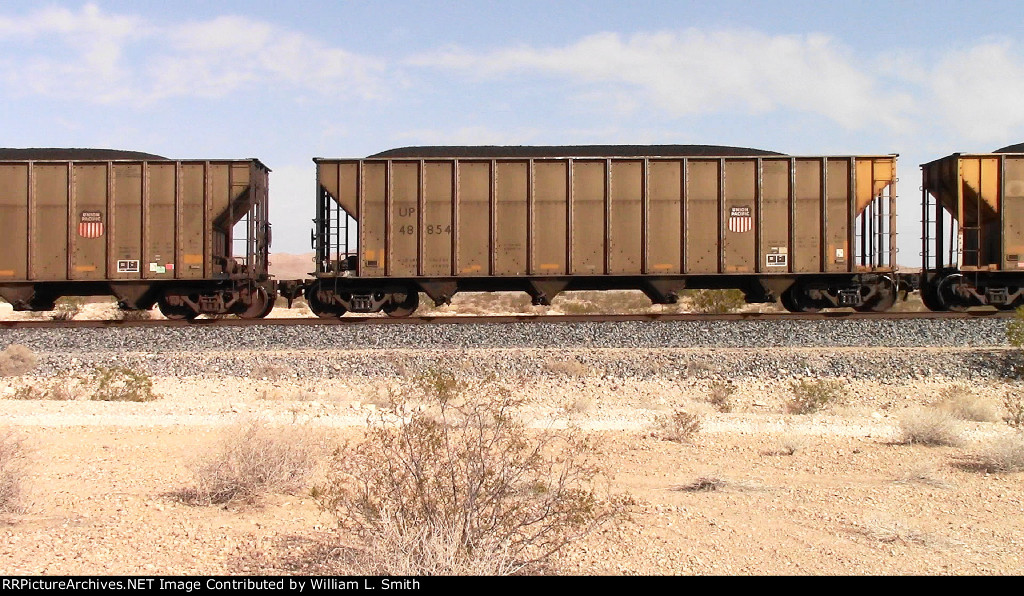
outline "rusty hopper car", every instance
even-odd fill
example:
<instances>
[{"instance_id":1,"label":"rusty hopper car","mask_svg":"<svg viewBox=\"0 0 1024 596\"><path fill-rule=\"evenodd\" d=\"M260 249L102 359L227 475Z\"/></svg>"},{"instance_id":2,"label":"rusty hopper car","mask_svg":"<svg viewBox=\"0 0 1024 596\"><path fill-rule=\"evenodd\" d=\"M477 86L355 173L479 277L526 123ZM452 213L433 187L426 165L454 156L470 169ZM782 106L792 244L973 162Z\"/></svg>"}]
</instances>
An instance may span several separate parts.
<instances>
[{"instance_id":1,"label":"rusty hopper car","mask_svg":"<svg viewBox=\"0 0 1024 596\"><path fill-rule=\"evenodd\" d=\"M201 313L222 314L232 313L245 317L264 317L272 307L277 292L267 270L270 235L268 219L268 169L257 160L169 160L144 154L90 150L0 150L0 237L4 238L4 249L0 254L0 295L18 310L50 310L60 296L113 295L124 309L150 309L155 303L169 318L192 318Z\"/></svg>"},{"instance_id":2,"label":"rusty hopper car","mask_svg":"<svg viewBox=\"0 0 1024 596\"><path fill-rule=\"evenodd\" d=\"M1024 147L1018 146L987 154L954 154L922 165L922 260L921 295L924 303L933 310L963 310L972 306L991 305L999 309L1012 309L1024 304Z\"/></svg>"},{"instance_id":3,"label":"rusty hopper car","mask_svg":"<svg viewBox=\"0 0 1024 596\"><path fill-rule=\"evenodd\" d=\"M896 156L795 157L727 146L659 146L517 147L416 147L390 151L363 159L315 159L319 192L315 222L316 280L305 290L309 304L321 316L380 311L399 317L415 310L420 290L440 305L460 291L526 291L541 305L563 290L640 289L655 303L673 303L682 289L741 289L749 302L780 300L792 312L850 305L861 310L885 310L897 297L893 276Z\"/></svg>"}]
</instances>

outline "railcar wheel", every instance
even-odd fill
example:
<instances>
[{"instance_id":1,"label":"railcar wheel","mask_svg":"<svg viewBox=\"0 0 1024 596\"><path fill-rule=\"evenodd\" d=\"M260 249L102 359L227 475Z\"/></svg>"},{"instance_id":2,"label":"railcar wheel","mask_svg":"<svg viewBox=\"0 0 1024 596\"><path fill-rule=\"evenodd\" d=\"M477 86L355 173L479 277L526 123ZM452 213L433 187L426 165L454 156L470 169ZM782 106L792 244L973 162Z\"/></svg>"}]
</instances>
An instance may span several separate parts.
<instances>
[{"instance_id":1,"label":"railcar wheel","mask_svg":"<svg viewBox=\"0 0 1024 596\"><path fill-rule=\"evenodd\" d=\"M861 305L854 308L859 312L883 312L888 310L895 304L897 296L897 288L895 282L890 278L886 277L882 277L875 295Z\"/></svg>"},{"instance_id":2,"label":"railcar wheel","mask_svg":"<svg viewBox=\"0 0 1024 596\"><path fill-rule=\"evenodd\" d=\"M792 294L788 288L787 290L782 293L780 297L780 302L785 309L790 312L800 312L797 304L793 300Z\"/></svg>"},{"instance_id":3,"label":"railcar wheel","mask_svg":"<svg viewBox=\"0 0 1024 596\"><path fill-rule=\"evenodd\" d=\"M275 306L278 296L277 291L270 293L266 308L264 310L259 316L259 318L266 318L273 310Z\"/></svg>"},{"instance_id":4,"label":"railcar wheel","mask_svg":"<svg viewBox=\"0 0 1024 596\"><path fill-rule=\"evenodd\" d=\"M320 290L318 285L314 285L305 291L306 300L309 307L314 314L321 318L327 319L338 318L344 315L347 309L339 304L329 304L322 301L318 296Z\"/></svg>"},{"instance_id":5,"label":"railcar wheel","mask_svg":"<svg viewBox=\"0 0 1024 596\"><path fill-rule=\"evenodd\" d=\"M186 304L176 305L169 304L166 297L161 297L157 303L159 310L164 317L170 320L193 320L200 314Z\"/></svg>"},{"instance_id":6,"label":"railcar wheel","mask_svg":"<svg viewBox=\"0 0 1024 596\"><path fill-rule=\"evenodd\" d=\"M397 303L391 302L383 307L383 311L390 317L398 318L407 317L414 313L418 307L419 303L419 293L414 289L408 289L405 295L405 299Z\"/></svg>"},{"instance_id":7,"label":"railcar wheel","mask_svg":"<svg viewBox=\"0 0 1024 596\"><path fill-rule=\"evenodd\" d=\"M821 308L812 305L810 298L806 296L803 289L794 284L784 292L780 298L781 303L789 312L800 313L812 313L819 312Z\"/></svg>"},{"instance_id":8,"label":"railcar wheel","mask_svg":"<svg viewBox=\"0 0 1024 596\"><path fill-rule=\"evenodd\" d=\"M954 274L942 279L937 286L936 291L939 300L948 311L961 312L966 311L970 305L957 294L954 290L954 286L962 280L963 276L959 274Z\"/></svg>"},{"instance_id":9,"label":"railcar wheel","mask_svg":"<svg viewBox=\"0 0 1024 596\"><path fill-rule=\"evenodd\" d=\"M272 310L277 297L276 292L272 294L261 286L256 286L250 290L252 297L250 305L238 314L239 317L245 319L265 318Z\"/></svg>"},{"instance_id":10,"label":"railcar wheel","mask_svg":"<svg viewBox=\"0 0 1024 596\"><path fill-rule=\"evenodd\" d=\"M919 294L925 307L934 312L943 312L948 310L946 307L939 299L936 287L930 284L925 284L920 287Z\"/></svg>"}]
</instances>

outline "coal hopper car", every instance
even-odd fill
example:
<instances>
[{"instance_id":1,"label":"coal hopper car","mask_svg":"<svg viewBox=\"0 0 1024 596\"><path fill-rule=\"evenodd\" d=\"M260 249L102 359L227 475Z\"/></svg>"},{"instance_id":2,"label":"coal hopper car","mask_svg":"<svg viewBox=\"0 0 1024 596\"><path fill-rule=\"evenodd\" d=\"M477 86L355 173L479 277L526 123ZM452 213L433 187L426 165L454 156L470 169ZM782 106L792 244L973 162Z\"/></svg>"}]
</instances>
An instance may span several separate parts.
<instances>
[{"instance_id":1,"label":"coal hopper car","mask_svg":"<svg viewBox=\"0 0 1024 596\"><path fill-rule=\"evenodd\" d=\"M936 311L961 310L976 306L991 306L1005 311L1024 305L1024 145L1015 145L990 153L972 154L956 153L922 165L922 270L920 283L921 297L926 306Z\"/></svg>"},{"instance_id":2,"label":"coal hopper car","mask_svg":"<svg viewBox=\"0 0 1024 596\"><path fill-rule=\"evenodd\" d=\"M547 304L562 290L639 289L655 303L673 303L683 289L739 289L751 303L780 299L791 312L848 306L863 310L886 310L894 301L896 155L797 157L734 147L661 145L657 146L477 147L415 147L392 150L365 159L315 159L318 191L313 244L316 252L315 280L306 288L307 301L316 313L327 318L350 312L383 312L400 317L415 311L421 291L439 305L463 291L525 291L536 304Z\"/></svg>"},{"instance_id":3,"label":"coal hopper car","mask_svg":"<svg viewBox=\"0 0 1024 596\"><path fill-rule=\"evenodd\" d=\"M50 310L60 296L114 295L123 309L147 309L156 304L168 318L193 318L201 314L231 314L255 318L268 314L276 298L275 284L268 274L270 227L268 219L268 168L257 160L168 160L155 155L103 150L0 149L0 235L5 247L0 253L0 295L18 310Z\"/></svg>"}]
</instances>

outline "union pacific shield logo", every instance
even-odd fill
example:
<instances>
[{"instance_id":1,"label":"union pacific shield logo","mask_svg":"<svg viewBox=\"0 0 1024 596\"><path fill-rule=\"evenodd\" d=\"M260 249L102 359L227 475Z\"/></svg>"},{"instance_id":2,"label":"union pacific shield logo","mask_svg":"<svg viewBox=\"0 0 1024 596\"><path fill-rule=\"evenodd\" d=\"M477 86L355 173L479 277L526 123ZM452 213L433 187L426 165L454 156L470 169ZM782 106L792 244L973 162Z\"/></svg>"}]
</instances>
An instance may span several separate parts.
<instances>
[{"instance_id":1,"label":"union pacific shield logo","mask_svg":"<svg viewBox=\"0 0 1024 596\"><path fill-rule=\"evenodd\" d=\"M102 213L97 211L82 211L80 215L80 222L78 228L78 233L80 237L87 238L98 238L102 236L104 232L104 225L102 219Z\"/></svg>"},{"instance_id":2,"label":"union pacific shield logo","mask_svg":"<svg viewBox=\"0 0 1024 596\"><path fill-rule=\"evenodd\" d=\"M741 207L730 207L730 216L728 222L729 231L737 233L748 232L752 229L753 222L751 214L751 209L748 205Z\"/></svg>"}]
</instances>

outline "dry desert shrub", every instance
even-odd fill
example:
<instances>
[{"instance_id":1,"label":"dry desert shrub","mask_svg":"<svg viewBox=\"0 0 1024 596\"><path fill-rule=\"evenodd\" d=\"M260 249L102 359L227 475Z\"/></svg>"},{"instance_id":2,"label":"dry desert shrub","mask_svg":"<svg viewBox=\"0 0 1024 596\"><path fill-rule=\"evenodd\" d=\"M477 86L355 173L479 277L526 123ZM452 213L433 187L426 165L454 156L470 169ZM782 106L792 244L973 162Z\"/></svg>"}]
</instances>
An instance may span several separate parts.
<instances>
[{"instance_id":1,"label":"dry desert shrub","mask_svg":"<svg viewBox=\"0 0 1024 596\"><path fill-rule=\"evenodd\" d=\"M779 447L777 453L784 455L794 455L799 451L807 447L810 441L806 435L801 435L793 433L788 433L779 437L778 443Z\"/></svg>"},{"instance_id":2,"label":"dry desert shrub","mask_svg":"<svg viewBox=\"0 0 1024 596\"><path fill-rule=\"evenodd\" d=\"M146 402L156 400L157 396L153 391L153 381L147 373L125 367L97 367L92 371L91 378L86 379L84 383L90 395L89 399L96 401L113 401Z\"/></svg>"},{"instance_id":3,"label":"dry desert shrub","mask_svg":"<svg viewBox=\"0 0 1024 596\"><path fill-rule=\"evenodd\" d=\"M785 404L785 411L790 414L809 414L819 411L829 404L838 401L842 393L842 384L837 381L832 381L824 379L802 379L791 383L792 398Z\"/></svg>"},{"instance_id":4,"label":"dry desert shrub","mask_svg":"<svg viewBox=\"0 0 1024 596\"><path fill-rule=\"evenodd\" d=\"M763 487L753 482L745 480L729 479L716 476L702 476L688 484L671 487L671 490L682 492L691 492L695 493L706 492L720 492L724 491L737 492L756 491L763 490Z\"/></svg>"},{"instance_id":5,"label":"dry desert shrub","mask_svg":"<svg viewBox=\"0 0 1024 596\"><path fill-rule=\"evenodd\" d=\"M2 351L0 351L0 376L17 376L27 374L33 370L37 363L37 358L33 352L28 348L19 344L11 344Z\"/></svg>"},{"instance_id":6,"label":"dry desert shrub","mask_svg":"<svg viewBox=\"0 0 1024 596\"><path fill-rule=\"evenodd\" d=\"M722 490L727 484L726 480L716 477L699 477L693 482L687 485L676 487L675 490L686 492L712 492Z\"/></svg>"},{"instance_id":7,"label":"dry desert shrub","mask_svg":"<svg viewBox=\"0 0 1024 596\"><path fill-rule=\"evenodd\" d=\"M82 396L94 401L118 401L147 402L157 399L157 395L153 392L151 379L147 373L123 367L96 367L90 372L83 375L74 375L66 374L46 379L37 379L16 389L11 397L18 400L43 400L66 401L75 400Z\"/></svg>"},{"instance_id":8,"label":"dry desert shrub","mask_svg":"<svg viewBox=\"0 0 1024 596\"><path fill-rule=\"evenodd\" d=\"M276 363L270 362L256 364L250 371L250 378L265 380L277 380L289 375L289 368Z\"/></svg>"},{"instance_id":9,"label":"dry desert shrub","mask_svg":"<svg viewBox=\"0 0 1024 596\"><path fill-rule=\"evenodd\" d=\"M687 291L683 294L689 297L694 312L709 314L722 314L736 311L747 304L742 291L734 289L728 290L697 290Z\"/></svg>"},{"instance_id":10,"label":"dry desert shrub","mask_svg":"<svg viewBox=\"0 0 1024 596\"><path fill-rule=\"evenodd\" d=\"M1024 347L1024 307L1018 307L1015 311L1015 315L1013 319L1007 323L1006 330L1007 341L1012 345L1018 347Z\"/></svg>"},{"instance_id":11,"label":"dry desert shrub","mask_svg":"<svg viewBox=\"0 0 1024 596\"><path fill-rule=\"evenodd\" d=\"M0 430L0 512L8 513L21 511L24 488L25 470L25 452L21 438L17 436L10 430Z\"/></svg>"},{"instance_id":12,"label":"dry desert shrub","mask_svg":"<svg viewBox=\"0 0 1024 596\"><path fill-rule=\"evenodd\" d=\"M536 310L531 301L531 297L527 294L522 292L485 292L460 295L456 305L457 311L476 314L507 313L530 313Z\"/></svg>"},{"instance_id":13,"label":"dry desert shrub","mask_svg":"<svg viewBox=\"0 0 1024 596\"><path fill-rule=\"evenodd\" d=\"M599 314L628 314L644 312L649 312L652 308L652 304L649 298L640 291L628 290L620 291L603 291L567 292L559 295L553 304L560 308L563 313L570 315Z\"/></svg>"},{"instance_id":14,"label":"dry desert shrub","mask_svg":"<svg viewBox=\"0 0 1024 596\"><path fill-rule=\"evenodd\" d=\"M931 545L934 541L930 536L898 520L880 517L865 520L859 525L862 533L872 539L885 543L898 543L925 545Z\"/></svg>"},{"instance_id":15,"label":"dry desert shrub","mask_svg":"<svg viewBox=\"0 0 1024 596\"><path fill-rule=\"evenodd\" d=\"M402 389L393 410L373 415L365 440L337 451L325 486L317 491L323 507L360 538L363 547L350 565L360 573L410 575L503 575L544 570L556 552L621 514L629 500L608 498L596 488L600 472L590 461L595 448L573 432L528 432L514 414L520 404L509 387L488 381L463 381L447 371L428 371L421 380ZM406 404L431 404L427 409Z\"/></svg>"},{"instance_id":16,"label":"dry desert shrub","mask_svg":"<svg viewBox=\"0 0 1024 596\"><path fill-rule=\"evenodd\" d=\"M78 390L81 380L68 375L58 377L44 380L40 379L17 388L12 396L12 399L21 400L38 400L69 401L77 399L79 394Z\"/></svg>"},{"instance_id":17,"label":"dry desert shrub","mask_svg":"<svg viewBox=\"0 0 1024 596\"><path fill-rule=\"evenodd\" d=\"M51 315L52 320L66 321L73 320L81 311L85 303L85 299L81 297L63 297L57 300L55 307Z\"/></svg>"},{"instance_id":18,"label":"dry desert shrub","mask_svg":"<svg viewBox=\"0 0 1024 596\"><path fill-rule=\"evenodd\" d=\"M708 402L716 408L719 412L726 413L731 412L734 408L732 396L736 388L727 382L717 381L711 385L707 399Z\"/></svg>"},{"instance_id":19,"label":"dry desert shrub","mask_svg":"<svg viewBox=\"0 0 1024 596\"><path fill-rule=\"evenodd\" d=\"M672 414L663 417L658 420L655 435L662 439L679 443L689 443L701 429L701 415L678 407Z\"/></svg>"},{"instance_id":20,"label":"dry desert shrub","mask_svg":"<svg viewBox=\"0 0 1024 596\"><path fill-rule=\"evenodd\" d=\"M117 309L115 312L115 316L117 320L128 321L133 321L148 320L152 318L152 314L150 310L139 310Z\"/></svg>"},{"instance_id":21,"label":"dry desert shrub","mask_svg":"<svg viewBox=\"0 0 1024 596\"><path fill-rule=\"evenodd\" d=\"M320 451L318 439L304 427L273 427L260 420L254 420L226 428L217 453L191 469L196 478L196 487L179 492L178 496L187 503L199 505L239 503L254 504L270 493L292 494L306 487L316 467Z\"/></svg>"},{"instance_id":22,"label":"dry desert shrub","mask_svg":"<svg viewBox=\"0 0 1024 596\"><path fill-rule=\"evenodd\" d=\"M997 404L991 400L975 395L968 386L958 383L945 388L940 393L937 407L948 412L955 417L960 419L981 422L997 422L1000 418Z\"/></svg>"},{"instance_id":23,"label":"dry desert shrub","mask_svg":"<svg viewBox=\"0 0 1024 596\"><path fill-rule=\"evenodd\" d=\"M597 400L591 396L583 395L577 398L565 408L567 413L570 414L585 415L594 412L597 408Z\"/></svg>"},{"instance_id":24,"label":"dry desert shrub","mask_svg":"<svg viewBox=\"0 0 1024 596\"><path fill-rule=\"evenodd\" d=\"M908 444L918 444L934 446L956 446L962 443L961 432L954 417L947 412L936 408L914 408L904 413L900 419L901 441Z\"/></svg>"},{"instance_id":25,"label":"dry desert shrub","mask_svg":"<svg viewBox=\"0 0 1024 596\"><path fill-rule=\"evenodd\" d=\"M902 473L894 482L901 484L923 484L933 486L940 488L951 488L950 484L938 477L938 472L935 465L930 463L921 463L913 466Z\"/></svg>"},{"instance_id":26,"label":"dry desert shrub","mask_svg":"<svg viewBox=\"0 0 1024 596\"><path fill-rule=\"evenodd\" d=\"M575 358L561 359L550 358L544 361L544 369L554 374L575 377L583 377L591 375L593 372L590 367Z\"/></svg>"},{"instance_id":27,"label":"dry desert shrub","mask_svg":"<svg viewBox=\"0 0 1024 596\"><path fill-rule=\"evenodd\" d=\"M1010 426L1018 430L1024 430L1024 393L1011 390L1004 395L1003 402L1006 413L1003 420Z\"/></svg>"},{"instance_id":28,"label":"dry desert shrub","mask_svg":"<svg viewBox=\"0 0 1024 596\"><path fill-rule=\"evenodd\" d=\"M906 292L900 291L896 302L892 308L890 308L890 312L925 312L929 310L923 303L919 292Z\"/></svg>"},{"instance_id":29,"label":"dry desert shrub","mask_svg":"<svg viewBox=\"0 0 1024 596\"><path fill-rule=\"evenodd\" d=\"M978 463L985 471L994 472L1024 472L1024 434L1016 433L1011 435L1001 437L990 442L977 458Z\"/></svg>"}]
</instances>

